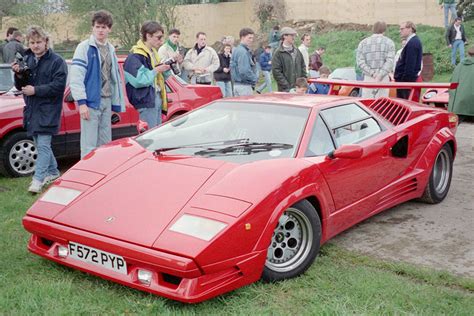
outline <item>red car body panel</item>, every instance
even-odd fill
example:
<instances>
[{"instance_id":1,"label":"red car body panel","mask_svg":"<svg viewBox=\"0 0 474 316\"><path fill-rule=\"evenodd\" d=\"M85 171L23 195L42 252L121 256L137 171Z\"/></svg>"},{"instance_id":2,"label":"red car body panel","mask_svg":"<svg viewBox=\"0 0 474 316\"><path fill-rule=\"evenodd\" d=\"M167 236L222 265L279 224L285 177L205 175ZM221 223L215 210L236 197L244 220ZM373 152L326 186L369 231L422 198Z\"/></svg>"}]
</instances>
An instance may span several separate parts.
<instances>
[{"instance_id":1,"label":"red car body panel","mask_svg":"<svg viewBox=\"0 0 474 316\"><path fill-rule=\"evenodd\" d=\"M39 200L29 209L23 220L24 227L33 235L28 245L29 251L54 261L135 288L173 299L189 303L202 301L258 280L263 270L271 237L280 216L287 208L302 200L309 200L318 211L322 228L321 244L351 226L383 210L422 195L429 178L436 155L444 144L449 144L455 154L456 148L455 132L456 126L452 114L404 100L398 100L392 104L405 111L406 119L398 125L391 124L394 116L375 110L374 103L393 101L327 96L302 96L275 93L277 94L226 99L226 102L256 102L310 107L311 111L295 157L260 161L242 164L197 157L158 155L144 149L133 139L121 139L99 148L73 167L54 183L54 187L65 187L82 191L81 195L68 205L64 206ZM356 101L372 113L384 128L382 132L359 143L363 150L359 159L331 159L326 156L304 157L319 110ZM127 261L127 275L119 274L98 266L93 266L74 259L58 257L57 246L66 246L70 240L121 256ZM209 241L172 231L170 227L184 214L194 215L215 220L228 225ZM404 159L390 155L391 147L404 136L408 137L408 153ZM137 281L137 269L153 270L153 282L148 286ZM112 224L104 220L109 217L115 217Z\"/></svg>"}]
</instances>

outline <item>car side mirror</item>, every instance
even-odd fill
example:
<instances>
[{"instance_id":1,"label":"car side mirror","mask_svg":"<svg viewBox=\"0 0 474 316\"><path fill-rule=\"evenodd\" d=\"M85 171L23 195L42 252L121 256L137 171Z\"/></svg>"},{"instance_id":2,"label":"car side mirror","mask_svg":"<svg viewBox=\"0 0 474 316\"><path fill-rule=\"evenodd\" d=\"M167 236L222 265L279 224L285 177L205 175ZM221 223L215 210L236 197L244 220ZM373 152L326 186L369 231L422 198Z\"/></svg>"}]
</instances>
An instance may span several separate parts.
<instances>
[{"instance_id":1,"label":"car side mirror","mask_svg":"<svg viewBox=\"0 0 474 316\"><path fill-rule=\"evenodd\" d=\"M361 146L357 145L342 145L342 146L335 150L329 153L328 156L331 159L339 158L344 159L357 159L361 157L362 157L363 152L363 148Z\"/></svg>"},{"instance_id":2,"label":"car side mirror","mask_svg":"<svg viewBox=\"0 0 474 316\"><path fill-rule=\"evenodd\" d=\"M72 96L71 92L68 92L65 97L64 100L66 102L73 102L75 101L73 97Z\"/></svg>"}]
</instances>

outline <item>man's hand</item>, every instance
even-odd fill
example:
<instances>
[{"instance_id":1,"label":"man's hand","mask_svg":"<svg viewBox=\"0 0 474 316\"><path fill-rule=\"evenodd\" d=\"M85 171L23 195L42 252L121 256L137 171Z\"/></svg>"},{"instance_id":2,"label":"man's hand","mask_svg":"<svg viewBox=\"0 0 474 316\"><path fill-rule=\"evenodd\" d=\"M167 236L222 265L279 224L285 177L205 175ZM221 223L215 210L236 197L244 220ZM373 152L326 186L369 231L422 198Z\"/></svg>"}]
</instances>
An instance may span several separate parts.
<instances>
[{"instance_id":1,"label":"man's hand","mask_svg":"<svg viewBox=\"0 0 474 316\"><path fill-rule=\"evenodd\" d=\"M15 72L17 74L19 73L20 69L20 67L18 63L13 63L11 66L11 67L14 73Z\"/></svg>"},{"instance_id":2,"label":"man's hand","mask_svg":"<svg viewBox=\"0 0 474 316\"><path fill-rule=\"evenodd\" d=\"M223 72L228 73L230 71L229 68L223 68Z\"/></svg>"},{"instance_id":3,"label":"man's hand","mask_svg":"<svg viewBox=\"0 0 474 316\"><path fill-rule=\"evenodd\" d=\"M89 120L90 119L90 115L89 110L86 104L84 104L79 106L79 111L81 119Z\"/></svg>"},{"instance_id":4,"label":"man's hand","mask_svg":"<svg viewBox=\"0 0 474 316\"><path fill-rule=\"evenodd\" d=\"M269 62L268 60L268 64L271 65L272 63L271 59Z\"/></svg>"},{"instance_id":5,"label":"man's hand","mask_svg":"<svg viewBox=\"0 0 474 316\"><path fill-rule=\"evenodd\" d=\"M176 61L180 64L183 62L184 58L181 54L177 54L176 57Z\"/></svg>"},{"instance_id":6,"label":"man's hand","mask_svg":"<svg viewBox=\"0 0 474 316\"><path fill-rule=\"evenodd\" d=\"M35 94L35 90L34 86L28 85L24 87L22 87L22 91L24 95L31 96Z\"/></svg>"},{"instance_id":7,"label":"man's hand","mask_svg":"<svg viewBox=\"0 0 474 316\"><path fill-rule=\"evenodd\" d=\"M156 71L161 73L166 71L170 69L170 66L165 64L161 64L159 65L158 65L154 68Z\"/></svg>"},{"instance_id":8,"label":"man's hand","mask_svg":"<svg viewBox=\"0 0 474 316\"><path fill-rule=\"evenodd\" d=\"M374 79L378 82L381 82L383 78L383 76L381 75L376 75Z\"/></svg>"},{"instance_id":9,"label":"man's hand","mask_svg":"<svg viewBox=\"0 0 474 316\"><path fill-rule=\"evenodd\" d=\"M452 48L452 44L449 44L448 47L451 48Z\"/></svg>"}]
</instances>

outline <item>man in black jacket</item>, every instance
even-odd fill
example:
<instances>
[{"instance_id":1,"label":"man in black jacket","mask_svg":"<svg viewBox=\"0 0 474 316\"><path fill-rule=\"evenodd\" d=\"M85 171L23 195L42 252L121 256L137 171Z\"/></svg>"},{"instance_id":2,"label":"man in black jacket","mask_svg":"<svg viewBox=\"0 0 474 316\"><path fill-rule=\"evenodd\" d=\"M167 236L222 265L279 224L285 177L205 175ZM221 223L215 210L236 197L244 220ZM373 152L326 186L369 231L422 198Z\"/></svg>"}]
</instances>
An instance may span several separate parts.
<instances>
[{"instance_id":1,"label":"man in black jacket","mask_svg":"<svg viewBox=\"0 0 474 316\"><path fill-rule=\"evenodd\" d=\"M465 33L464 26L461 24L463 20L459 17L457 17L452 25L448 29L446 33L446 40L448 47L452 49L451 56L451 61L452 65L456 66L456 58L457 50L459 50L460 56L460 63L464 58L464 48L467 41Z\"/></svg>"},{"instance_id":2,"label":"man in black jacket","mask_svg":"<svg viewBox=\"0 0 474 316\"><path fill-rule=\"evenodd\" d=\"M397 62L394 74L395 82L416 82L419 75L420 75L422 62L422 57L423 51L421 42L416 34L416 25L412 22L408 21L400 24L400 36L407 41ZM397 89L397 97L400 98L408 99L411 90L405 89Z\"/></svg>"},{"instance_id":3,"label":"man in black jacket","mask_svg":"<svg viewBox=\"0 0 474 316\"><path fill-rule=\"evenodd\" d=\"M33 138L37 149L37 157L34 175L28 191L32 193L39 193L46 184L59 177L59 171L57 167L57 163L51 148L51 140L53 135L59 132L62 103L67 77L67 65L61 57L48 48L49 40L47 34L39 27L33 26L28 29L26 36L29 48L25 53L24 60L27 68L15 62L12 66L15 76L15 85L17 89L22 91L26 106L24 107L23 123L28 135Z\"/></svg>"}]
</instances>

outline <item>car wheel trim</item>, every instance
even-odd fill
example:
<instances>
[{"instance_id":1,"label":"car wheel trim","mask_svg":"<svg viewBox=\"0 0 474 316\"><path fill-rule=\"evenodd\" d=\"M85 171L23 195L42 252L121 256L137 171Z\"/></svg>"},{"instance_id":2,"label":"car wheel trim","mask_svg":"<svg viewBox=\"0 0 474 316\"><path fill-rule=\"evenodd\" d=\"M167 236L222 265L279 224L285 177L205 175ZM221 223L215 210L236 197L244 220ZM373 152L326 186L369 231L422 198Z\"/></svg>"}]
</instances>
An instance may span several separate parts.
<instances>
[{"instance_id":1,"label":"car wheel trim","mask_svg":"<svg viewBox=\"0 0 474 316\"><path fill-rule=\"evenodd\" d=\"M449 182L451 170L451 166L449 156L446 150L442 149L439 153L436 159L435 164L433 170L433 180L434 190L439 194L443 194L447 187Z\"/></svg>"},{"instance_id":2,"label":"car wheel trim","mask_svg":"<svg viewBox=\"0 0 474 316\"><path fill-rule=\"evenodd\" d=\"M277 227L275 228L267 254L266 267L277 272L287 272L293 270L302 264L308 256L311 250L313 241L312 237L313 233L310 221L304 213L297 209L293 208L288 208L280 218Z\"/></svg>"},{"instance_id":3,"label":"car wheel trim","mask_svg":"<svg viewBox=\"0 0 474 316\"><path fill-rule=\"evenodd\" d=\"M37 156L37 151L34 142L25 138L24 140L19 141L12 146L9 153L9 163L12 169L19 174L24 175L31 173L34 169Z\"/></svg>"}]
</instances>

